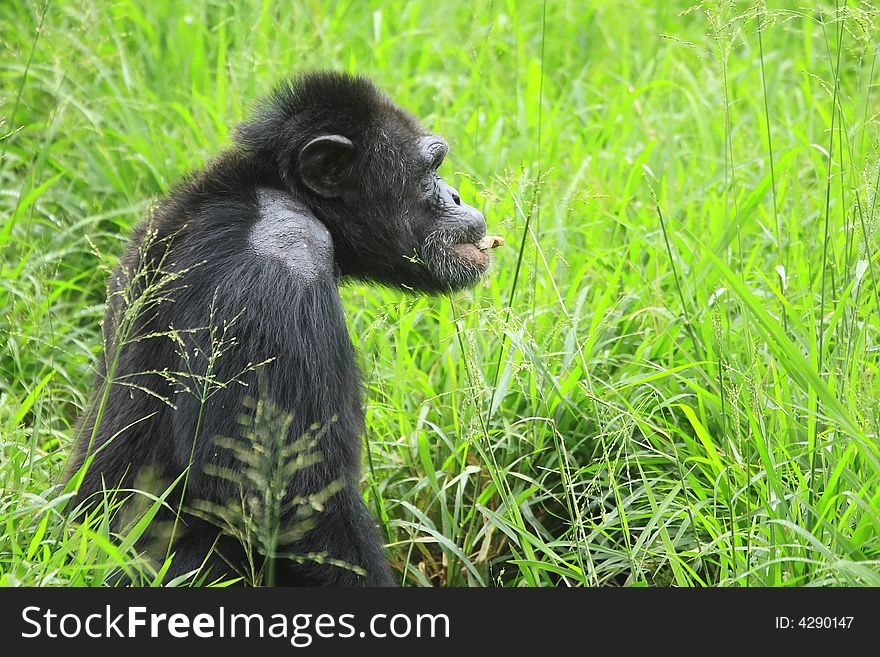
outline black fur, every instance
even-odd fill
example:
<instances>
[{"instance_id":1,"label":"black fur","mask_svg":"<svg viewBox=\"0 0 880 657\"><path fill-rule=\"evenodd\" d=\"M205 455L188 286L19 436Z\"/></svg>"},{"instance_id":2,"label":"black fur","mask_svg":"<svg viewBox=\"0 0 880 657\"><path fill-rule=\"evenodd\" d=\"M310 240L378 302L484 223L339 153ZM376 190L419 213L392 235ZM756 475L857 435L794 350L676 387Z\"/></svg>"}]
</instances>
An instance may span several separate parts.
<instances>
[{"instance_id":1,"label":"black fur","mask_svg":"<svg viewBox=\"0 0 880 657\"><path fill-rule=\"evenodd\" d=\"M259 494L259 485L223 475L245 468L229 441L247 441L257 397L287 417L286 445L294 445L301 436L313 435L311 459L291 471L283 496L285 537L277 553L307 558L276 560L276 584L393 585L393 579L359 490L360 438L364 428L360 378L338 291L339 280L349 276L426 292L445 292L471 285L486 271L489 258L472 245L485 235L485 220L437 176L436 169L446 151L445 141L426 133L412 116L394 105L366 79L334 73L316 73L280 85L236 134L235 145L173 192L134 232L131 244L111 278L104 324L104 349L91 401L81 420L68 478L80 479L77 498L80 511L96 507L106 490L144 487L156 494L178 480L154 526L174 526L170 578L204 566L209 579L246 573L249 558L263 560L192 509L233 503ZM335 482L342 487L319 504L315 500ZM322 510L310 516L297 511L304 502ZM161 544L162 536L152 535L142 545ZM173 509L184 508L175 526Z\"/></svg>"}]
</instances>

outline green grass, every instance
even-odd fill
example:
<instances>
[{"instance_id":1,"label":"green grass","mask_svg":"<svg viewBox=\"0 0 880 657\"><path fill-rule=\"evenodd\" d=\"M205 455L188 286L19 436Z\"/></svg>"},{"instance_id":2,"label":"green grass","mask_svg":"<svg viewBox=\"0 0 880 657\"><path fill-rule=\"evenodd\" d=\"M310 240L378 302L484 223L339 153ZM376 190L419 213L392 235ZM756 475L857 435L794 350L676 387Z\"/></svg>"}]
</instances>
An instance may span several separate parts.
<instances>
[{"instance_id":1,"label":"green grass","mask_svg":"<svg viewBox=\"0 0 880 657\"><path fill-rule=\"evenodd\" d=\"M101 585L113 567L133 564L132 541L113 542L106 525L76 526L64 518L58 484L97 354L107 272L148 204L226 145L230 128L280 75L316 67L335 67L368 75L452 144L446 175L509 241L484 285L451 299L417 298L375 287L351 284L342 291L368 385L365 497L378 516L396 573L404 585L677 585L692 586L880 585L880 301L878 121L880 16L867 2L832 3L718 3L610 1L366 2L51 2L0 4L0 252L0 585Z\"/></svg>"}]
</instances>

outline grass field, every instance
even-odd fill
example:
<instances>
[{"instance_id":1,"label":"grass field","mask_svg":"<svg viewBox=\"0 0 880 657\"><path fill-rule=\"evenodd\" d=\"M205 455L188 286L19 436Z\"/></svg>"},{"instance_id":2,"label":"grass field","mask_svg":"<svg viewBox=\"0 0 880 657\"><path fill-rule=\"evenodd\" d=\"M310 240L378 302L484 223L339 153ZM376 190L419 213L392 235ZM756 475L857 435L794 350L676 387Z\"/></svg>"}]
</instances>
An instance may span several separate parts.
<instances>
[{"instance_id":1,"label":"grass field","mask_svg":"<svg viewBox=\"0 0 880 657\"><path fill-rule=\"evenodd\" d=\"M101 585L115 566L136 559L127 542L112 541L107 527L86 530L65 519L58 483L97 359L107 271L121 253L129 230L153 200L228 144L230 129L280 76L312 68L338 68L368 75L452 144L445 175L508 241L485 284L453 298L425 298L358 284L342 291L367 383L365 498L378 517L398 581L413 586L683 585L692 586L880 585L880 233L878 143L880 13L869 2L827 3L639 2L634 0L435 2L172 2L38 0L0 3L0 486L0 585Z\"/></svg>"}]
</instances>

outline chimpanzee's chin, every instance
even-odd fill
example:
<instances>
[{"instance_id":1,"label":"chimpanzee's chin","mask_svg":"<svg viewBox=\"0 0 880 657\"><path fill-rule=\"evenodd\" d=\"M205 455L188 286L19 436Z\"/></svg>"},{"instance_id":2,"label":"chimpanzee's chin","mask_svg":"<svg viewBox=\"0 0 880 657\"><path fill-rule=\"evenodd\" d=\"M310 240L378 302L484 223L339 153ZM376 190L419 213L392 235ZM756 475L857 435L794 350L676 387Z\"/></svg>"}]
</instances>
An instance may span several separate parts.
<instances>
[{"instance_id":1,"label":"chimpanzee's chin","mask_svg":"<svg viewBox=\"0 0 880 657\"><path fill-rule=\"evenodd\" d=\"M491 262L488 257L478 265L472 262L454 272L448 272L446 277L440 282L446 292L455 292L469 289L475 286L489 269Z\"/></svg>"},{"instance_id":2,"label":"chimpanzee's chin","mask_svg":"<svg viewBox=\"0 0 880 657\"><path fill-rule=\"evenodd\" d=\"M450 243L437 240L428 240L422 248L422 260L429 278L427 287L436 292L452 292L473 287L491 267L491 256L471 242Z\"/></svg>"}]
</instances>

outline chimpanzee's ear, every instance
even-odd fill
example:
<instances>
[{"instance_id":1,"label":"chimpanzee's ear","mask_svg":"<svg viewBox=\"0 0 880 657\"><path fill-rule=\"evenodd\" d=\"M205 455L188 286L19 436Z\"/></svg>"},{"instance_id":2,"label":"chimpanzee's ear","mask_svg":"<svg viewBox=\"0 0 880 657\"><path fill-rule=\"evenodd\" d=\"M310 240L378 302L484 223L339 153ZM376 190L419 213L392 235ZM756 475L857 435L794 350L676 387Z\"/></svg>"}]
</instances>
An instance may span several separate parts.
<instances>
[{"instance_id":1,"label":"chimpanzee's ear","mask_svg":"<svg viewBox=\"0 0 880 657\"><path fill-rule=\"evenodd\" d=\"M346 137L339 135L323 135L312 140L303 147L299 156L299 174L304 184L315 193L328 198L340 197L350 186L351 173L356 153L355 145Z\"/></svg>"}]
</instances>

